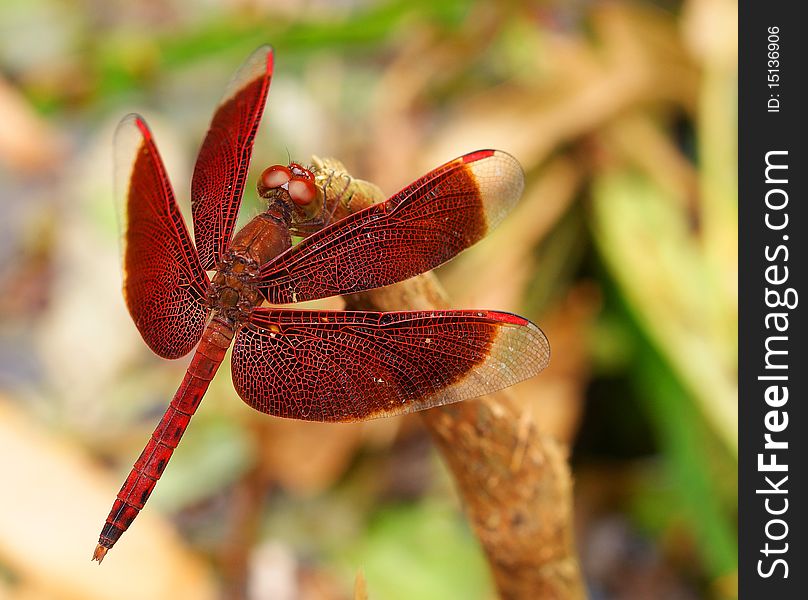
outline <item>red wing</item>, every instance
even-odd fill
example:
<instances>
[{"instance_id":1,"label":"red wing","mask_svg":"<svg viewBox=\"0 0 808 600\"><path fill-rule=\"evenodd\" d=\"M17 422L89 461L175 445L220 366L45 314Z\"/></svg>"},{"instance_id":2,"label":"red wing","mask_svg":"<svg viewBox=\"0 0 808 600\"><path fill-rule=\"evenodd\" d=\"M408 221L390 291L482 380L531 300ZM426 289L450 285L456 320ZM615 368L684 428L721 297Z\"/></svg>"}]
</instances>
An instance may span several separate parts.
<instances>
[{"instance_id":1,"label":"red wing","mask_svg":"<svg viewBox=\"0 0 808 600\"><path fill-rule=\"evenodd\" d=\"M273 52L269 46L262 46L250 55L232 78L216 111L199 153L193 176L191 190L195 241L203 267L212 271L229 245L241 201L253 148L255 134L263 114L273 68Z\"/></svg>"},{"instance_id":2,"label":"red wing","mask_svg":"<svg viewBox=\"0 0 808 600\"><path fill-rule=\"evenodd\" d=\"M317 232L262 267L258 284L272 304L282 304L351 293L393 284L436 267L475 243L500 222L520 196L524 185L522 169L514 157L500 151L486 150L467 154L436 169L385 201L358 212Z\"/></svg>"},{"instance_id":3,"label":"red wing","mask_svg":"<svg viewBox=\"0 0 808 600\"><path fill-rule=\"evenodd\" d=\"M549 344L540 329L529 321L512 314L491 311L365 312L297 311L261 308L255 310L250 322L237 334L232 359L232 372L235 388L244 401L257 410L277 416L314 421L354 421L415 411L475 397L501 389L539 373L549 362Z\"/></svg>"},{"instance_id":4,"label":"red wing","mask_svg":"<svg viewBox=\"0 0 808 600\"><path fill-rule=\"evenodd\" d=\"M201 265L180 211L176 203L170 182L151 134L143 119L133 113L122 120L115 133L116 190L122 223L124 279L123 287L126 304L138 329L146 342L155 353L165 358L178 358L189 352L200 339L207 315L206 296L209 281Z\"/></svg>"}]
</instances>

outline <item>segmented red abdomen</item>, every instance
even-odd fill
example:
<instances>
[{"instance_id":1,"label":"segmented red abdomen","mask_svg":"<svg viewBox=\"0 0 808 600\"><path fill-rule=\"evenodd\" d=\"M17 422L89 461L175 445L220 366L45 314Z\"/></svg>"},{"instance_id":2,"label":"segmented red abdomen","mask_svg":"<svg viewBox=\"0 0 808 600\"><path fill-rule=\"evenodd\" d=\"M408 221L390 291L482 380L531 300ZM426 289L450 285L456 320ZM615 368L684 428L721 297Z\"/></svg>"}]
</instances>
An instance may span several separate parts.
<instances>
[{"instance_id":1,"label":"segmented red abdomen","mask_svg":"<svg viewBox=\"0 0 808 600\"><path fill-rule=\"evenodd\" d=\"M215 316L205 330L183 380L174 397L119 492L100 535L94 558L100 561L130 525L145 504L172 455L224 357L234 335L233 326Z\"/></svg>"}]
</instances>

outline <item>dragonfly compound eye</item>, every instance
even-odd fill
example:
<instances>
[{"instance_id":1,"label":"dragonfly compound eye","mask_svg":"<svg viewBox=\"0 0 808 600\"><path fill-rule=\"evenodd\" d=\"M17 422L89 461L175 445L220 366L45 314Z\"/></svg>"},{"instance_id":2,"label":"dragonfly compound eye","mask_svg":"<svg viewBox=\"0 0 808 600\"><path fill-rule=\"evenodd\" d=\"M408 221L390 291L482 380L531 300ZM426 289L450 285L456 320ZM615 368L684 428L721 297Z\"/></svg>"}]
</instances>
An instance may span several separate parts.
<instances>
[{"instance_id":1,"label":"dragonfly compound eye","mask_svg":"<svg viewBox=\"0 0 808 600\"><path fill-rule=\"evenodd\" d=\"M307 206L313 202L317 197L317 192L316 187L313 181L309 179L300 177L295 177L289 182L288 189L290 197L295 204L301 207Z\"/></svg>"},{"instance_id":2,"label":"dragonfly compound eye","mask_svg":"<svg viewBox=\"0 0 808 600\"><path fill-rule=\"evenodd\" d=\"M264 196L271 190L284 186L292 179L293 175L292 171L288 168L282 165L274 165L264 170L258 180L257 186L259 195Z\"/></svg>"},{"instance_id":3,"label":"dragonfly compound eye","mask_svg":"<svg viewBox=\"0 0 808 600\"><path fill-rule=\"evenodd\" d=\"M298 163L292 162L288 165L290 170L294 176L306 179L314 180L313 172Z\"/></svg>"}]
</instances>

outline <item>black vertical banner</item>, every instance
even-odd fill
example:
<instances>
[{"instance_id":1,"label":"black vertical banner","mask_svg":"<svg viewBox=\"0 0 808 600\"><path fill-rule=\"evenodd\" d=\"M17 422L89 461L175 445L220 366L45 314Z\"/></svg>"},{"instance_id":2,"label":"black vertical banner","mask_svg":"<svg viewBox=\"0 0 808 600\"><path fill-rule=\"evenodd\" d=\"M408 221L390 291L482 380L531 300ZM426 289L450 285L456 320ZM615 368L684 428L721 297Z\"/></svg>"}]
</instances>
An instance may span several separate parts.
<instances>
[{"instance_id":1,"label":"black vertical banner","mask_svg":"<svg viewBox=\"0 0 808 600\"><path fill-rule=\"evenodd\" d=\"M806 384L808 369L804 351L808 334L805 316L808 223L805 206L808 201L808 132L805 115L808 105L805 81L808 58L808 30L800 16L800 1L742 2L740 6L739 65L739 224L740 230L739 283L740 312L739 335L739 417L740 421L739 528L739 582L741 598L804 598L808 587L808 505L805 464L808 460L808 424Z\"/></svg>"}]
</instances>

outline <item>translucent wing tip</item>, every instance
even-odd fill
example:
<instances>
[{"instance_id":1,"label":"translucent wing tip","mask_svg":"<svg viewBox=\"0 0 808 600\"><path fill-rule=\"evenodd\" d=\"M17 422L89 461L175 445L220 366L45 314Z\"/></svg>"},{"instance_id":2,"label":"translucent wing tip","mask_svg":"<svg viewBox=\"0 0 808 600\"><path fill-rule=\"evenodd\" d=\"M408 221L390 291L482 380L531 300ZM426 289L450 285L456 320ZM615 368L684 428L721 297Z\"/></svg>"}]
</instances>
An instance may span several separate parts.
<instances>
[{"instance_id":1,"label":"translucent wing tip","mask_svg":"<svg viewBox=\"0 0 808 600\"><path fill-rule=\"evenodd\" d=\"M532 359L531 364L533 372L529 376L535 375L542 371L549 365L551 353L550 343L543 331L535 324L529 320L513 313L494 311L488 311L486 316L506 325L512 325L519 336L524 338L526 343L523 351L529 352Z\"/></svg>"},{"instance_id":2,"label":"translucent wing tip","mask_svg":"<svg viewBox=\"0 0 808 600\"><path fill-rule=\"evenodd\" d=\"M268 44L264 44L255 49L245 60L238 72L249 72L259 74L263 72L270 76L274 73L274 48Z\"/></svg>"},{"instance_id":3,"label":"translucent wing tip","mask_svg":"<svg viewBox=\"0 0 808 600\"><path fill-rule=\"evenodd\" d=\"M220 101L220 105L234 96L248 83L255 80L260 77L270 78L273 74L274 70L274 50L272 46L268 45L262 45L255 50L248 56L235 73L228 84Z\"/></svg>"},{"instance_id":4,"label":"translucent wing tip","mask_svg":"<svg viewBox=\"0 0 808 600\"><path fill-rule=\"evenodd\" d=\"M117 139L124 132L126 132L134 128L140 132L144 137L150 138L151 134L150 130L144 118L138 113L133 112L124 116L117 125L114 136Z\"/></svg>"},{"instance_id":5,"label":"translucent wing tip","mask_svg":"<svg viewBox=\"0 0 808 600\"><path fill-rule=\"evenodd\" d=\"M524 171L516 158L507 152L493 149L476 150L460 157L474 177L480 192L489 229L496 227L505 217L520 198L524 189Z\"/></svg>"},{"instance_id":6,"label":"translucent wing tip","mask_svg":"<svg viewBox=\"0 0 808 600\"><path fill-rule=\"evenodd\" d=\"M123 117L116 127L113 138L114 158L114 191L117 217L120 235L124 234L126 227L126 201L128 194L133 170L138 153L144 141L153 139L144 117L136 113L131 113Z\"/></svg>"},{"instance_id":7,"label":"translucent wing tip","mask_svg":"<svg viewBox=\"0 0 808 600\"><path fill-rule=\"evenodd\" d=\"M266 44L259 47L256 51L256 53L260 53L261 55L265 56L266 64L266 70L267 74L272 75L274 71L274 48L270 45Z\"/></svg>"},{"instance_id":8,"label":"translucent wing tip","mask_svg":"<svg viewBox=\"0 0 808 600\"><path fill-rule=\"evenodd\" d=\"M530 331L535 342L540 349L540 359L538 363L538 369L537 374L545 369L549 365L551 356L551 347L548 339L542 330L532 322L528 321L527 326Z\"/></svg>"}]
</instances>

